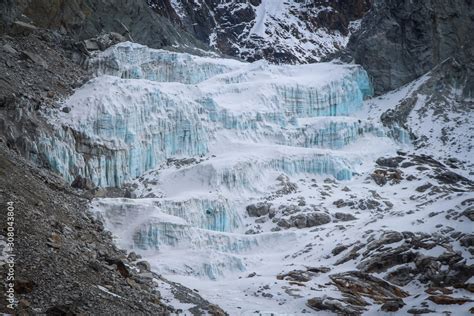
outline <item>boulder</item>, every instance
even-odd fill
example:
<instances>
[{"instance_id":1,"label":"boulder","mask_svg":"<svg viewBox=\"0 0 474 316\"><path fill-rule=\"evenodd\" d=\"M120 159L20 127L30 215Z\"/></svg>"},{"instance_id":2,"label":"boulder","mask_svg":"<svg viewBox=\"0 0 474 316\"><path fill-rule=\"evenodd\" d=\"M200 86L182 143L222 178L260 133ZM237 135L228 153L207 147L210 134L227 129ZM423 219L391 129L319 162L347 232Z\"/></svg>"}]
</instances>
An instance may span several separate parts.
<instances>
[{"instance_id":1,"label":"boulder","mask_svg":"<svg viewBox=\"0 0 474 316\"><path fill-rule=\"evenodd\" d=\"M8 44L4 44L2 47L3 51L4 51L10 54L16 54L17 52L12 46Z\"/></svg>"},{"instance_id":2,"label":"boulder","mask_svg":"<svg viewBox=\"0 0 474 316\"><path fill-rule=\"evenodd\" d=\"M312 213L306 214L307 220L307 227L311 227L323 225L331 222L331 219L329 215L321 212L316 212Z\"/></svg>"},{"instance_id":3,"label":"boulder","mask_svg":"<svg viewBox=\"0 0 474 316\"><path fill-rule=\"evenodd\" d=\"M469 220L474 221L474 207L470 206L472 207L469 207L462 212L462 215L466 216Z\"/></svg>"},{"instance_id":4,"label":"boulder","mask_svg":"<svg viewBox=\"0 0 474 316\"><path fill-rule=\"evenodd\" d=\"M394 299L396 300L392 300L388 301L381 306L381 310L385 312L395 312L402 308L405 304L402 299Z\"/></svg>"},{"instance_id":5,"label":"boulder","mask_svg":"<svg viewBox=\"0 0 474 316\"><path fill-rule=\"evenodd\" d=\"M258 217L263 216L268 214L270 210L271 204L264 202L258 202L260 203L248 205L246 208L248 214L252 217Z\"/></svg>"},{"instance_id":6,"label":"boulder","mask_svg":"<svg viewBox=\"0 0 474 316\"><path fill-rule=\"evenodd\" d=\"M151 267L149 262L144 260L137 262L136 265L140 270L141 272L150 271L151 271Z\"/></svg>"},{"instance_id":7,"label":"boulder","mask_svg":"<svg viewBox=\"0 0 474 316\"><path fill-rule=\"evenodd\" d=\"M329 311L335 313L339 315L361 315L363 311L365 311L364 307L349 305L351 304L344 304L341 300L330 297L325 296L321 298L317 297L308 300L306 305L311 308L317 311Z\"/></svg>"},{"instance_id":8,"label":"boulder","mask_svg":"<svg viewBox=\"0 0 474 316\"><path fill-rule=\"evenodd\" d=\"M470 247L474 246L474 234L469 234L464 236L459 240L461 245L465 247Z\"/></svg>"},{"instance_id":9,"label":"boulder","mask_svg":"<svg viewBox=\"0 0 474 316\"><path fill-rule=\"evenodd\" d=\"M277 279L280 280L284 280L300 282L307 282L311 280L311 276L307 271L299 270L293 270L289 272L277 275Z\"/></svg>"},{"instance_id":10,"label":"boulder","mask_svg":"<svg viewBox=\"0 0 474 316\"><path fill-rule=\"evenodd\" d=\"M357 296L366 296L381 304L390 301L396 300L407 297L409 294L401 289L381 279L366 273L358 271L350 271L347 272L331 275L330 278L335 284L341 292L348 293Z\"/></svg>"},{"instance_id":11,"label":"boulder","mask_svg":"<svg viewBox=\"0 0 474 316\"><path fill-rule=\"evenodd\" d=\"M394 157L390 158L378 158L376 161L376 163L380 166L392 168L397 168L399 165L405 158L401 157Z\"/></svg>"},{"instance_id":12,"label":"boulder","mask_svg":"<svg viewBox=\"0 0 474 316\"><path fill-rule=\"evenodd\" d=\"M334 214L334 216L335 218L341 221L347 221L356 220L357 218L351 214L347 213L344 213L338 212Z\"/></svg>"}]
</instances>

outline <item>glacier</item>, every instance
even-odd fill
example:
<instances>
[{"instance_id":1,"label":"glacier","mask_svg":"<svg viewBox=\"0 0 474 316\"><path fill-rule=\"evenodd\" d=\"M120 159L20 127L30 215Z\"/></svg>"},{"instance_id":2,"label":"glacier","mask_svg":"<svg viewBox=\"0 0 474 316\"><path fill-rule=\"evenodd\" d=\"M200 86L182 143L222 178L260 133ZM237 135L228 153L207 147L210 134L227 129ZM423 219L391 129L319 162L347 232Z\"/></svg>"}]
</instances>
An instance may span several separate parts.
<instances>
[{"instance_id":1,"label":"glacier","mask_svg":"<svg viewBox=\"0 0 474 316\"><path fill-rule=\"evenodd\" d=\"M307 241L314 235L308 232L300 234L290 230L270 230L271 221L260 223L267 231L255 234L248 230L249 220L245 207L271 193L278 203L286 202L280 193L282 175L297 188L302 184L326 181L349 181L363 170L375 157L409 143L409 135L402 129L387 129L379 122L365 117L364 102L373 95L371 81L361 66L333 63L298 65L273 65L263 61L248 63L229 59L205 57L153 49L126 41L93 56L88 65L96 76L80 88L62 104L71 111L50 110L45 116L54 127L54 136L41 135L37 147L38 154L70 182L78 176L89 178L97 187L118 187L124 184L131 185L137 198L96 198L91 207L113 233L119 246L139 253L152 262L153 269L178 280L181 275L215 282L250 271L261 265L263 260L273 262L270 270L276 273L285 253L303 239ZM314 200L314 191L303 193Z\"/></svg>"},{"instance_id":2,"label":"glacier","mask_svg":"<svg viewBox=\"0 0 474 316\"><path fill-rule=\"evenodd\" d=\"M71 108L71 113L56 113L58 128L54 139L43 138L39 149L53 168L71 181L78 175L89 178L100 187L117 186L154 168L170 157L201 156L210 153L209 146L221 135L249 139L258 142L286 144L292 146L338 148L356 139L361 132L382 133L375 128L359 123L328 122L326 126L298 127L298 119L321 117L343 117L360 109L363 100L372 94L370 82L364 70L357 66L329 64L318 64L303 66L275 66L264 62L248 63L155 50L136 44L127 43L114 46L90 62L90 67L96 67L98 76L79 89L63 106ZM348 177L347 171L323 167L312 167L314 172L326 172L344 179ZM297 143L291 143L294 138L293 132L302 134ZM331 72L330 78L326 78L327 72ZM273 163L281 167L287 164Z\"/></svg>"}]
</instances>

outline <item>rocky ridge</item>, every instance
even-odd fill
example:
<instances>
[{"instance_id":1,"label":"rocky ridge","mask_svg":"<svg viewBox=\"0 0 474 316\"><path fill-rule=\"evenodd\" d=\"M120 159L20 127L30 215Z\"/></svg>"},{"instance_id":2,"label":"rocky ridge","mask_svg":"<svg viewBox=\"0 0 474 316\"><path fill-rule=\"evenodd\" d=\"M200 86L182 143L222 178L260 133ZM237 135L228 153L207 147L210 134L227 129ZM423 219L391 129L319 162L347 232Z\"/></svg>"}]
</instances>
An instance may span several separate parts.
<instances>
[{"instance_id":1,"label":"rocky ridge","mask_svg":"<svg viewBox=\"0 0 474 316\"><path fill-rule=\"evenodd\" d=\"M320 59L345 47L350 36L357 28L357 22L367 11L371 5L371 1L364 0L352 1L302 1L298 0L284 1L253 0L245 1L229 1L225 2L212 0L189 1L149 0L149 4L157 13L168 17L197 38L223 54L237 57L250 61L264 59L277 63L306 63L319 61Z\"/></svg>"},{"instance_id":2,"label":"rocky ridge","mask_svg":"<svg viewBox=\"0 0 474 316\"><path fill-rule=\"evenodd\" d=\"M362 20L360 29L351 38L347 48L357 64L361 64L373 78L375 92L378 94L395 89L414 80L429 71L448 58L457 58L461 64L468 68L470 74L464 93L465 97L472 96L474 89L473 73L474 51L470 36L474 31L472 22L474 9L471 1L458 0L449 2L434 0L420 2L407 0L401 1L377 0L370 11Z\"/></svg>"}]
</instances>

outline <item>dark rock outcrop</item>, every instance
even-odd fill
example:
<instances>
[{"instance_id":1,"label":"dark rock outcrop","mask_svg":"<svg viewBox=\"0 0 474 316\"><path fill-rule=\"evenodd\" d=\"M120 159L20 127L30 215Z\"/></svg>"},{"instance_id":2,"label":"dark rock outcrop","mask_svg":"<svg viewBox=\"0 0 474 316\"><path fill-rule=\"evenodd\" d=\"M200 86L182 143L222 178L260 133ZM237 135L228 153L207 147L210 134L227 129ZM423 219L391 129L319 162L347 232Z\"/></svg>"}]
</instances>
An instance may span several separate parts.
<instances>
[{"instance_id":1,"label":"dark rock outcrop","mask_svg":"<svg viewBox=\"0 0 474 316\"><path fill-rule=\"evenodd\" d=\"M358 271L351 271L338 274L331 275L330 278L334 282L341 292L346 292L352 295L361 296L372 298L375 302L382 303L407 297L409 294L401 289L383 280L369 274Z\"/></svg>"},{"instance_id":2,"label":"dark rock outcrop","mask_svg":"<svg viewBox=\"0 0 474 316\"><path fill-rule=\"evenodd\" d=\"M465 64L471 63L470 73L472 74L473 48L472 35L474 31L474 5L472 1L458 0L453 1L433 0L426 1L394 0L376 0L370 12L363 18L360 30L351 37L348 47L356 62L362 65L372 77L376 95L397 88L413 80L427 72L446 59L452 57L458 57ZM474 80L471 76L468 90L472 93L474 86Z\"/></svg>"},{"instance_id":3,"label":"dark rock outcrop","mask_svg":"<svg viewBox=\"0 0 474 316\"><path fill-rule=\"evenodd\" d=\"M249 61L264 59L277 63L297 63L314 62L327 54L339 50L343 44L341 38L347 36L351 33L351 22L361 18L371 6L371 0L343 1L326 0L284 2L278 7L279 11L274 17L270 9L263 6L278 6L269 2L264 3L260 0L236 1L202 0L199 5L194 0L177 0L171 5L169 0L148 0L149 5L159 14L166 16L202 41L208 44L224 54L239 57ZM312 36L320 33L320 37Z\"/></svg>"},{"instance_id":4,"label":"dark rock outcrop","mask_svg":"<svg viewBox=\"0 0 474 316\"><path fill-rule=\"evenodd\" d=\"M184 30L176 27L169 19L154 12L145 1L125 0L114 1L110 0L105 1L93 0L62 0L58 1L40 0L9 0L6 4L2 4L2 11L0 26L0 33L13 31L15 21L22 19L37 27L57 30L64 34L68 34L77 40L82 40L94 37L101 34L115 32L123 35L128 39L155 48L175 45L206 48L206 46Z\"/></svg>"},{"instance_id":5,"label":"dark rock outcrop","mask_svg":"<svg viewBox=\"0 0 474 316\"><path fill-rule=\"evenodd\" d=\"M355 306L348 304L343 300L325 296L326 297L316 297L308 300L306 305L317 311L329 311L335 313L339 315L361 315L365 309L360 306Z\"/></svg>"},{"instance_id":6,"label":"dark rock outcrop","mask_svg":"<svg viewBox=\"0 0 474 316\"><path fill-rule=\"evenodd\" d=\"M263 216L268 214L270 210L271 204L262 202L258 202L260 203L248 205L246 208L248 214L252 217L258 217Z\"/></svg>"}]
</instances>

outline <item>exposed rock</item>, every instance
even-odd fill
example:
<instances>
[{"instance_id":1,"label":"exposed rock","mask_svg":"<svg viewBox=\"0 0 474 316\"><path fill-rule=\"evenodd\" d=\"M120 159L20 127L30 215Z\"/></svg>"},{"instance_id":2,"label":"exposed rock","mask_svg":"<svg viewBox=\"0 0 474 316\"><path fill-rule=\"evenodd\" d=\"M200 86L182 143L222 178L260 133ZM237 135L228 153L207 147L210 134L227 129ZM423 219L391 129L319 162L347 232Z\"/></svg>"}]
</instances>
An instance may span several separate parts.
<instances>
[{"instance_id":1,"label":"exposed rock","mask_svg":"<svg viewBox=\"0 0 474 316\"><path fill-rule=\"evenodd\" d=\"M357 252L364 246L360 244L359 244L357 245L356 245L347 253L339 259L337 260L335 264L336 266L339 265L343 264L351 260L353 260L359 257L361 253Z\"/></svg>"},{"instance_id":2,"label":"exposed rock","mask_svg":"<svg viewBox=\"0 0 474 316\"><path fill-rule=\"evenodd\" d=\"M474 221L474 207L470 207L468 208L461 213L469 219L469 220Z\"/></svg>"},{"instance_id":3,"label":"exposed rock","mask_svg":"<svg viewBox=\"0 0 474 316\"><path fill-rule=\"evenodd\" d=\"M138 268L139 268L141 272L151 271L151 267L149 262L144 260L137 262L136 264Z\"/></svg>"},{"instance_id":4,"label":"exposed rock","mask_svg":"<svg viewBox=\"0 0 474 316\"><path fill-rule=\"evenodd\" d=\"M76 40L95 38L101 34L119 33L120 37L124 35L130 40L156 48L178 44L189 49L193 47L206 48L205 44L197 40L187 32L174 26L168 19L154 12L145 1L128 0L117 2L86 0L62 0L53 2L46 0L38 0L29 2L11 1L7 20L19 18L22 14L30 19L35 26L65 31ZM17 33L18 23L12 24L6 23L0 29L5 29L13 34ZM26 26L21 22L21 29L35 30L30 26ZM98 42L99 49L103 48Z\"/></svg>"},{"instance_id":5,"label":"exposed rock","mask_svg":"<svg viewBox=\"0 0 474 316\"><path fill-rule=\"evenodd\" d=\"M380 238L374 241L370 242L367 246L367 250L372 250L380 247L384 245L395 243L403 240L404 239L403 235L399 232L395 231L385 231Z\"/></svg>"},{"instance_id":6,"label":"exposed rock","mask_svg":"<svg viewBox=\"0 0 474 316\"><path fill-rule=\"evenodd\" d=\"M287 273L277 275L277 279L280 280L284 280L300 282L307 282L311 280L311 276L308 272L300 270L293 270Z\"/></svg>"},{"instance_id":7,"label":"exposed rock","mask_svg":"<svg viewBox=\"0 0 474 316\"><path fill-rule=\"evenodd\" d=\"M292 227L301 228L313 227L323 225L332 221L329 215L321 212L313 212L311 213L303 213L292 216L288 219L281 218L277 223L277 225L284 228L288 228Z\"/></svg>"},{"instance_id":8,"label":"exposed rock","mask_svg":"<svg viewBox=\"0 0 474 316\"><path fill-rule=\"evenodd\" d=\"M198 5L194 2L183 0L172 1L170 6L169 1L157 0L148 0L149 5L159 13L184 26L186 30L226 55L236 56L249 61L265 59L275 63L304 63L317 61L328 54L338 50L345 44L343 38L347 38L354 28L351 22L362 17L371 5L371 1L364 0L350 1L328 1L320 0L308 2L295 1L283 2L278 5L272 3L273 9L265 11L264 23L259 26L259 31L254 31L262 16L258 14L264 10L265 3L260 0L253 0L242 2L228 1L224 2L212 1L207 1L205 5Z\"/></svg>"},{"instance_id":9,"label":"exposed rock","mask_svg":"<svg viewBox=\"0 0 474 316\"><path fill-rule=\"evenodd\" d=\"M470 60L450 58L445 60L426 75L414 83L414 88L402 99L393 104L389 109L381 115L381 120L387 127L394 128L401 127L408 131L411 139L416 148L425 148L444 156L455 156L465 160L472 150L474 138L465 136L464 124L472 124L469 114L471 110L471 97L474 93L474 79L472 66L474 57L470 56ZM419 156L411 161L446 169L442 163L430 164L434 159L425 159ZM440 177L441 183L464 180L453 175L447 174ZM458 91L459 93L453 95L451 91Z\"/></svg>"},{"instance_id":10,"label":"exposed rock","mask_svg":"<svg viewBox=\"0 0 474 316\"><path fill-rule=\"evenodd\" d=\"M260 203L248 205L246 208L248 215L254 217L258 217L263 216L268 214L270 210L271 204L263 202L258 202Z\"/></svg>"},{"instance_id":11,"label":"exposed rock","mask_svg":"<svg viewBox=\"0 0 474 316\"><path fill-rule=\"evenodd\" d=\"M16 54L17 52L12 46L8 44L4 44L2 47L2 49L6 52L10 54Z\"/></svg>"},{"instance_id":12,"label":"exposed rock","mask_svg":"<svg viewBox=\"0 0 474 316\"><path fill-rule=\"evenodd\" d=\"M105 261L110 265L115 265L116 269L120 274L122 277L127 278L131 276L131 272L129 268L125 262L122 259L118 258L105 258Z\"/></svg>"},{"instance_id":13,"label":"exposed rock","mask_svg":"<svg viewBox=\"0 0 474 316\"><path fill-rule=\"evenodd\" d=\"M468 302L473 302L473 300L468 298L456 298L446 295L437 295L435 296L429 296L428 299L429 300L437 304L442 305L448 305L455 304L462 305Z\"/></svg>"},{"instance_id":14,"label":"exposed rock","mask_svg":"<svg viewBox=\"0 0 474 316\"><path fill-rule=\"evenodd\" d=\"M69 107L64 107L60 110L65 113L69 113L71 110L71 108Z\"/></svg>"},{"instance_id":15,"label":"exposed rock","mask_svg":"<svg viewBox=\"0 0 474 316\"><path fill-rule=\"evenodd\" d=\"M334 256L336 256L348 248L350 246L344 245L339 245L335 247L331 252L333 255Z\"/></svg>"},{"instance_id":16,"label":"exposed rock","mask_svg":"<svg viewBox=\"0 0 474 316\"><path fill-rule=\"evenodd\" d=\"M99 224L88 210L88 201L80 196L76 190L72 190L62 179L44 169L40 169L26 162L0 144L0 199L4 201L13 201L15 208L15 229L20 233L15 240L15 293L21 295L22 303L18 305L15 314L78 315L91 314L112 315L165 315L174 311L172 307L165 306L151 278L159 280L166 283L179 301L186 303L192 303L197 314L203 314L210 309L210 304L193 291L151 273L151 277L131 273L139 268L128 261L126 252L118 249L113 243L111 234L97 228ZM6 231L6 212L2 212L0 216L1 231ZM6 309L3 295L0 299L0 312L11 313L11 309ZM46 242L53 244L61 244L59 248L50 248ZM0 274L5 274L5 265L0 265ZM10 190L3 190L6 186Z\"/></svg>"},{"instance_id":17,"label":"exposed rock","mask_svg":"<svg viewBox=\"0 0 474 316\"><path fill-rule=\"evenodd\" d=\"M446 171L446 172L439 174L435 177L436 179L442 183L449 184L454 184L460 181L469 182L469 180L451 171Z\"/></svg>"},{"instance_id":18,"label":"exposed rock","mask_svg":"<svg viewBox=\"0 0 474 316\"><path fill-rule=\"evenodd\" d=\"M474 246L474 234L464 235L460 240L460 244L465 247L470 247Z\"/></svg>"},{"instance_id":19,"label":"exposed rock","mask_svg":"<svg viewBox=\"0 0 474 316\"><path fill-rule=\"evenodd\" d=\"M104 50L111 46L121 42L123 42L127 40L125 37L118 33L114 32L110 32L110 33L103 34L91 39L84 40L84 44L87 50L91 51L98 50Z\"/></svg>"},{"instance_id":20,"label":"exposed rock","mask_svg":"<svg viewBox=\"0 0 474 316\"><path fill-rule=\"evenodd\" d=\"M472 43L469 38L474 31L470 13L473 9L472 2L461 0L447 2L441 1L418 2L407 0L398 1L380 0L374 2L372 10L363 18L360 30L351 37L348 47L355 58L355 62L363 65L374 80L375 92L379 94L383 92L397 88L417 78L451 56L468 55L472 49ZM465 60L464 64L468 64L470 60Z\"/></svg>"},{"instance_id":21,"label":"exposed rock","mask_svg":"<svg viewBox=\"0 0 474 316\"><path fill-rule=\"evenodd\" d=\"M221 308L217 305L213 304L210 304L208 307L209 314L212 316L227 316L228 314Z\"/></svg>"},{"instance_id":22,"label":"exposed rock","mask_svg":"<svg viewBox=\"0 0 474 316\"><path fill-rule=\"evenodd\" d=\"M276 194L286 195L289 194L296 192L298 188L297 184L290 181L289 177L283 174L279 175L276 180L279 181L279 185L278 183L279 188L276 192Z\"/></svg>"},{"instance_id":23,"label":"exposed rock","mask_svg":"<svg viewBox=\"0 0 474 316\"><path fill-rule=\"evenodd\" d=\"M401 161L402 161L406 158L400 157L394 157L390 158L378 158L376 161L376 163L380 166L392 168L398 168L399 165Z\"/></svg>"},{"instance_id":24,"label":"exposed rock","mask_svg":"<svg viewBox=\"0 0 474 316\"><path fill-rule=\"evenodd\" d=\"M417 315L432 313L436 312L435 311L428 308L411 308L407 310L407 313Z\"/></svg>"},{"instance_id":25,"label":"exposed rock","mask_svg":"<svg viewBox=\"0 0 474 316\"><path fill-rule=\"evenodd\" d=\"M388 301L381 306L381 310L385 312L395 312L397 311L405 305L405 304L402 299L398 299L394 300Z\"/></svg>"},{"instance_id":26,"label":"exposed rock","mask_svg":"<svg viewBox=\"0 0 474 316\"><path fill-rule=\"evenodd\" d=\"M414 280L414 275L416 274L416 270L410 267L406 267L404 266L396 269L397 270L392 271L386 275L385 279L390 282L396 285L400 286L404 286Z\"/></svg>"},{"instance_id":27,"label":"exposed rock","mask_svg":"<svg viewBox=\"0 0 474 316\"><path fill-rule=\"evenodd\" d=\"M327 267L307 267L307 271L309 272L318 273L326 273L330 271L331 271L331 269Z\"/></svg>"},{"instance_id":28,"label":"exposed rock","mask_svg":"<svg viewBox=\"0 0 474 316\"><path fill-rule=\"evenodd\" d=\"M371 176L374 181L379 185L381 186L385 185L389 180L393 181L390 183L394 184L395 183L399 183L402 178L402 173L400 170L396 169L387 169L389 170L381 169L376 169L372 174Z\"/></svg>"},{"instance_id":29,"label":"exposed rock","mask_svg":"<svg viewBox=\"0 0 474 316\"><path fill-rule=\"evenodd\" d=\"M29 34L37 30L37 27L31 24L21 21L16 20L10 27L11 27L10 32L12 35L20 36L24 36Z\"/></svg>"},{"instance_id":30,"label":"exposed rock","mask_svg":"<svg viewBox=\"0 0 474 316\"><path fill-rule=\"evenodd\" d=\"M79 310L70 304L66 304L68 305L59 305L53 306L47 309L46 311L46 315L51 316L70 315L77 315Z\"/></svg>"},{"instance_id":31,"label":"exposed rock","mask_svg":"<svg viewBox=\"0 0 474 316\"><path fill-rule=\"evenodd\" d=\"M404 298L408 296L408 293L397 287L383 280L366 273L358 271L352 271L331 275L330 278L336 285L341 292L346 292L353 295L360 296L366 296L371 298L378 303L384 303L396 299Z\"/></svg>"},{"instance_id":32,"label":"exposed rock","mask_svg":"<svg viewBox=\"0 0 474 316\"><path fill-rule=\"evenodd\" d=\"M340 315L361 315L365 309L363 307L350 305L351 304L345 304L340 300L330 297L325 296L321 298L317 297L308 300L307 303L308 306L317 311L330 311Z\"/></svg>"},{"instance_id":33,"label":"exposed rock","mask_svg":"<svg viewBox=\"0 0 474 316\"><path fill-rule=\"evenodd\" d=\"M336 212L334 215L335 218L341 221L347 221L356 220L357 218L351 214L347 213Z\"/></svg>"}]
</instances>

